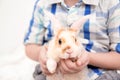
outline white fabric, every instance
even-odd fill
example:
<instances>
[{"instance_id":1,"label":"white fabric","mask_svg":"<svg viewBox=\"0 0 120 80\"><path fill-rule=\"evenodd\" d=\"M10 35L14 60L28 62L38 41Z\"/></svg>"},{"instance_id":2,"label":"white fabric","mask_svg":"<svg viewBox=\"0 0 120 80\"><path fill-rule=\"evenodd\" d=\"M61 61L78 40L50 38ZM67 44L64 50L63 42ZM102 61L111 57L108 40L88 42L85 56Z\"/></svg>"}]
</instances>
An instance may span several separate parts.
<instances>
[{"instance_id":1,"label":"white fabric","mask_svg":"<svg viewBox=\"0 0 120 80\"><path fill-rule=\"evenodd\" d=\"M23 45L21 46L17 49L13 53L8 55L8 53L5 57L5 55L1 58L0 59L0 80L34 80L32 75L34 70L37 63L38 62L35 62L31 60L26 56L24 52L24 48Z\"/></svg>"}]
</instances>

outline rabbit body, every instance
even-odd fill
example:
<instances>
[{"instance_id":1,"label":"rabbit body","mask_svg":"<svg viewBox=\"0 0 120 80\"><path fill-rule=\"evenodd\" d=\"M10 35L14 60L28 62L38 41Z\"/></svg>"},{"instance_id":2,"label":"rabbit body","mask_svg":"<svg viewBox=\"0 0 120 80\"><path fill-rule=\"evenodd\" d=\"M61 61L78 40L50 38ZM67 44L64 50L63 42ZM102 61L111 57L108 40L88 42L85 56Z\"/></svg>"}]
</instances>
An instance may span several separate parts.
<instances>
[{"instance_id":1,"label":"rabbit body","mask_svg":"<svg viewBox=\"0 0 120 80\"><path fill-rule=\"evenodd\" d=\"M52 73L54 73L53 75L47 76L47 80L88 80L87 75L87 71L88 73L87 67L86 67L81 71L77 73L71 74L62 74L59 70L59 66L58 64L61 59L65 59L69 58L74 59L80 57L81 53L79 52L85 49L83 47L79 40L80 38L77 36L76 31L70 28L63 28L65 29L61 28L63 29L58 30L58 32L57 32L49 43L48 47L47 58L48 56L47 66L48 70Z\"/></svg>"},{"instance_id":2,"label":"rabbit body","mask_svg":"<svg viewBox=\"0 0 120 80\"><path fill-rule=\"evenodd\" d=\"M83 54L85 53L81 51L84 50L83 46L81 42L83 41L84 43L84 40L81 40L80 36L79 38L79 32L85 22L92 17L93 17L92 15L88 15L84 16L83 17L79 19L70 26L72 27L62 27L58 20L57 19L54 15L46 11L44 11L46 15L46 18L47 16L50 20L52 24L53 23L52 25L54 33L54 35L50 41L49 40L48 46L47 57L48 59L46 64L49 72L53 73L53 75L51 75L47 76L47 80L89 80L88 76L87 73L88 75L88 70L87 66L81 71L77 73L71 74L62 74L59 69L59 64L60 66L59 61L62 59L66 59L70 58L72 61L76 61L78 57L79 59L82 53Z\"/></svg>"}]
</instances>

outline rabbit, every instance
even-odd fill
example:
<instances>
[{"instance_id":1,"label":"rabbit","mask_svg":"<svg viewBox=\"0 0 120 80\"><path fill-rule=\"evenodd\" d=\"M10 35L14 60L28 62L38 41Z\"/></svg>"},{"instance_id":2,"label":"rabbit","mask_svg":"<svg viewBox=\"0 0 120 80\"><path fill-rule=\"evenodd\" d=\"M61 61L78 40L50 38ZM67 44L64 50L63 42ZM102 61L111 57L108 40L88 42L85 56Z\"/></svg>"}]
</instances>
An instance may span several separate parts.
<instances>
[{"instance_id":1,"label":"rabbit","mask_svg":"<svg viewBox=\"0 0 120 80\"><path fill-rule=\"evenodd\" d=\"M62 27L60 23L55 17L52 13L45 11L44 11L46 15L46 17L48 17L51 21L52 24L53 22L53 29L54 33L53 33L54 35L50 41L49 40L48 46L47 57L48 59L46 63L48 71L51 73L54 73L51 75L47 75L46 79L49 80L89 80L88 75L87 77L88 71L87 65L82 71L81 71L77 73L71 74L63 74L59 71L59 67L58 64L61 59L66 59L71 58L72 61L76 61L76 59L83 53L78 53L79 50L79 52L83 50L84 50L82 43L88 43L88 41L86 40L81 39L78 35L81 28L86 21L86 20L90 19L91 15L87 15L83 17L77 21L72 24L71 27Z\"/></svg>"}]
</instances>

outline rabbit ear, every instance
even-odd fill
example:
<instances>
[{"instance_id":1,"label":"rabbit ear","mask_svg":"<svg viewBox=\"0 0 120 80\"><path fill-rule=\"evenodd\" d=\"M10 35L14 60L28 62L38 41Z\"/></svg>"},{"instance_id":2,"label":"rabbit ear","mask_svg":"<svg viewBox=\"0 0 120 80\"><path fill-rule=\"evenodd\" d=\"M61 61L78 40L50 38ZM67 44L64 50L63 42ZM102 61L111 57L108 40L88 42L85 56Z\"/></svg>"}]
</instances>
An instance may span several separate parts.
<instances>
[{"instance_id":1,"label":"rabbit ear","mask_svg":"<svg viewBox=\"0 0 120 80\"><path fill-rule=\"evenodd\" d=\"M91 15L88 15L84 16L72 24L71 27L72 29L76 30L76 32L80 31L80 30L85 22L93 16Z\"/></svg>"},{"instance_id":2,"label":"rabbit ear","mask_svg":"<svg viewBox=\"0 0 120 80\"><path fill-rule=\"evenodd\" d=\"M59 31L58 30L62 28L62 26L56 17L51 13L47 11L44 11L44 12L47 18L48 17L50 19L54 33L55 34L57 34L55 33Z\"/></svg>"}]
</instances>

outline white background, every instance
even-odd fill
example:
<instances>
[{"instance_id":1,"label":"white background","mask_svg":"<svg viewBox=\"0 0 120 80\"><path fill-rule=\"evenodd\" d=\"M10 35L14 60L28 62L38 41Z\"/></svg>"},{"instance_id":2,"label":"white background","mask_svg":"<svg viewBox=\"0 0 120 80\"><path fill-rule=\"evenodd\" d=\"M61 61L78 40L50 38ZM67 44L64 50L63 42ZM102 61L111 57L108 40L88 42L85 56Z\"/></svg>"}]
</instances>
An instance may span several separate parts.
<instances>
[{"instance_id":1,"label":"white background","mask_svg":"<svg viewBox=\"0 0 120 80\"><path fill-rule=\"evenodd\" d=\"M0 0L0 55L7 54L9 53L10 55L18 46L19 48L19 45L23 43L23 39L25 32L26 28L29 26L29 22L31 18L34 5L34 4L36 0Z\"/></svg>"},{"instance_id":2,"label":"white background","mask_svg":"<svg viewBox=\"0 0 120 80\"><path fill-rule=\"evenodd\" d=\"M33 80L33 76L32 75L36 65L36 62L35 62L30 59L25 55L23 41L26 30L28 29L30 20L32 16L32 13L36 0L0 0L0 80Z\"/></svg>"}]
</instances>

